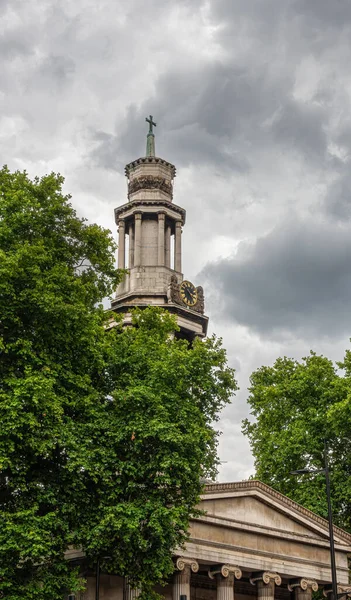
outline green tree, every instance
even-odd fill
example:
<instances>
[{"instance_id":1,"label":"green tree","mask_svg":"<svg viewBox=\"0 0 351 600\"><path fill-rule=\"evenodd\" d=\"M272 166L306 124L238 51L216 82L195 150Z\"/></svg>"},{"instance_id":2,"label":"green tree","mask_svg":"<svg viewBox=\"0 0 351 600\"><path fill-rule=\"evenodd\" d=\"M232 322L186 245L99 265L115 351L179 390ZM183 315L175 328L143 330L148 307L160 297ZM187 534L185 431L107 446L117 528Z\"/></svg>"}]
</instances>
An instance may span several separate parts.
<instances>
[{"instance_id":1,"label":"green tree","mask_svg":"<svg viewBox=\"0 0 351 600\"><path fill-rule=\"evenodd\" d=\"M304 506L326 518L327 506L324 475L303 475L298 477L291 475L291 471L304 468L319 469L324 467L323 450L323 439L328 441L334 523L351 532L351 452L348 441L351 427L351 353L347 351L343 363L334 365L330 359L312 353L300 362L287 358L278 358L272 367L263 366L252 374L248 401L253 419L246 419L243 423L243 432L248 436L255 461L256 477Z\"/></svg>"},{"instance_id":2,"label":"green tree","mask_svg":"<svg viewBox=\"0 0 351 600\"><path fill-rule=\"evenodd\" d=\"M31 181L25 173L11 173L5 166L0 173L0 588L9 600L57 600L70 590L75 591L82 585L78 570L64 558L69 545L82 548L91 567L99 559L103 568L127 576L149 596L154 583L163 581L172 570L171 551L186 540L189 518L194 515L201 490L200 478L215 473L217 436L213 424L236 387L233 371L228 368L224 351L217 340L196 341L192 347L175 337L176 323L167 313L151 308L134 314L134 328L125 328L100 306L104 297L111 295L121 276L114 266L115 247L110 233L77 217L62 189L63 178L55 174Z\"/></svg>"}]
</instances>

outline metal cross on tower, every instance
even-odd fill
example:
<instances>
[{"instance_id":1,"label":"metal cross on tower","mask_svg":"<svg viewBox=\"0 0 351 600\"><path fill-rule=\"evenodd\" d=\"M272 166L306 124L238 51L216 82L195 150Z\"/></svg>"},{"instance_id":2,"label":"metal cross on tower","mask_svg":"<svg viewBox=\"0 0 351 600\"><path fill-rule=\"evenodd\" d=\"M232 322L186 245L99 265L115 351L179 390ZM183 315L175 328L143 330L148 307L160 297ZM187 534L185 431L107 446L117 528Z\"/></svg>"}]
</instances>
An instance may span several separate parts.
<instances>
[{"instance_id":1,"label":"metal cross on tower","mask_svg":"<svg viewBox=\"0 0 351 600\"><path fill-rule=\"evenodd\" d=\"M157 127L156 126L156 124L153 120L153 116L151 115L148 116L150 117L145 119L149 124L149 134L153 134L153 126Z\"/></svg>"}]
</instances>

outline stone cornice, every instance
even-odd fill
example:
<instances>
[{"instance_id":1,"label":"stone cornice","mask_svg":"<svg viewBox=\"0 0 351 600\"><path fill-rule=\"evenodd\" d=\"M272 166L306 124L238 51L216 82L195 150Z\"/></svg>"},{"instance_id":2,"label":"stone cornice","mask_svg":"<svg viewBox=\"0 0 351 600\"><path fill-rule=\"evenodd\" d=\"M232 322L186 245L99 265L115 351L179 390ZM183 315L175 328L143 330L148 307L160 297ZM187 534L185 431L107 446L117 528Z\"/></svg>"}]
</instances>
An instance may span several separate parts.
<instances>
[{"instance_id":1,"label":"stone cornice","mask_svg":"<svg viewBox=\"0 0 351 600\"><path fill-rule=\"evenodd\" d=\"M130 170L142 164L159 164L167 166L171 169L172 177L176 177L176 167L171 163L163 159L156 157L141 157L129 163L125 166L125 174L128 178Z\"/></svg>"},{"instance_id":2,"label":"stone cornice","mask_svg":"<svg viewBox=\"0 0 351 600\"><path fill-rule=\"evenodd\" d=\"M277 564L289 565L289 563L306 565L306 559L295 556L288 555L267 551L259 550L256 548L248 548L220 542L191 537L187 544L189 552L194 553L193 545L198 551L198 547L212 548L215 549L215 553L217 556L218 551L228 551L231 555L239 553L242 556L258 556L269 560L273 560L277 561ZM330 564L328 559L328 562L324 563L317 561L309 561L308 565L328 570L330 573ZM349 571L347 567L342 567L338 566L338 572L344 572L347 576ZM242 563L243 571L245 568Z\"/></svg>"},{"instance_id":3,"label":"stone cornice","mask_svg":"<svg viewBox=\"0 0 351 600\"><path fill-rule=\"evenodd\" d=\"M206 495L224 492L234 492L243 490L259 490L271 497L276 499L284 506L291 508L302 515L308 518L313 522L317 523L328 531L328 521L287 497L265 484L258 480L248 480L239 482L207 484L204 488L203 499L205 499ZM351 534L350 534L338 527L334 526L334 532L336 533L346 541L351 544Z\"/></svg>"},{"instance_id":4,"label":"stone cornice","mask_svg":"<svg viewBox=\"0 0 351 600\"><path fill-rule=\"evenodd\" d=\"M141 212L147 212L147 208L150 206L160 206L164 207L181 215L181 220L183 225L185 224L186 212L183 208L166 200L158 199L156 200L133 200L120 206L116 208L114 212L116 222L121 213L127 212L133 209L137 209Z\"/></svg>"},{"instance_id":5,"label":"stone cornice","mask_svg":"<svg viewBox=\"0 0 351 600\"><path fill-rule=\"evenodd\" d=\"M131 310L136 307L143 308L149 306L149 303L138 302L139 292L131 292L123 295L123 296L113 299L110 310L115 311L121 311L127 309ZM191 320L203 325L207 329L207 325L209 318L205 315L194 311L189 308L170 303L156 305L160 308L167 310L173 314L177 314L186 317L191 316ZM165 298L166 294L161 292L150 292L141 290L142 295L146 297L148 296L153 297L157 296ZM136 302L133 302L133 298L135 298ZM126 301L130 299L130 303Z\"/></svg>"}]
</instances>

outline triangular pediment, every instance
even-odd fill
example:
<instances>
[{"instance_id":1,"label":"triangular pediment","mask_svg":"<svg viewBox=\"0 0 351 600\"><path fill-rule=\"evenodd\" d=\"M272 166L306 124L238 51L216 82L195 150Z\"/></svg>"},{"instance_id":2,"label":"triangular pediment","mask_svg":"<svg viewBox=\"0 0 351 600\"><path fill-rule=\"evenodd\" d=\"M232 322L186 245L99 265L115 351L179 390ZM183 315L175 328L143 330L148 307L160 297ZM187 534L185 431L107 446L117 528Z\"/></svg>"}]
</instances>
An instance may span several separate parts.
<instances>
[{"instance_id":1,"label":"triangular pediment","mask_svg":"<svg viewBox=\"0 0 351 600\"><path fill-rule=\"evenodd\" d=\"M200 506L206 513L205 520L223 527L227 526L259 533L282 536L290 536L302 539L312 539L316 541L326 542L329 538L328 522L322 518L259 481L251 480L242 482L219 484L208 484L205 489ZM351 546L351 535L336 527L334 529L335 542L343 546Z\"/></svg>"}]
</instances>

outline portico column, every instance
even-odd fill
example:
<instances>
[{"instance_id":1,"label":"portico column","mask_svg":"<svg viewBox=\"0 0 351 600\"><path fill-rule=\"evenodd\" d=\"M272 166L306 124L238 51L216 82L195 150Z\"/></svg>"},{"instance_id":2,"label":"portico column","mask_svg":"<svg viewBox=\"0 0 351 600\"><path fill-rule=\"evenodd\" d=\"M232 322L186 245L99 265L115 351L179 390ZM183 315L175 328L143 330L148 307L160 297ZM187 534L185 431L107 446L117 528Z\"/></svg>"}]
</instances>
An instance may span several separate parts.
<instances>
[{"instance_id":1,"label":"portico column","mask_svg":"<svg viewBox=\"0 0 351 600\"><path fill-rule=\"evenodd\" d=\"M165 214L161 212L159 213L158 214L158 265L164 266L165 262Z\"/></svg>"},{"instance_id":2,"label":"portico column","mask_svg":"<svg viewBox=\"0 0 351 600\"><path fill-rule=\"evenodd\" d=\"M250 579L250 583L257 586L257 600L274 600L275 589L275 585L281 585L282 580L279 574L275 572L266 571L264 572L254 573Z\"/></svg>"},{"instance_id":3,"label":"portico column","mask_svg":"<svg viewBox=\"0 0 351 600\"><path fill-rule=\"evenodd\" d=\"M312 592L318 591L318 584L315 580L304 578L299 579L293 580L289 582L288 587L289 591L294 591L294 596L295 600L312 600Z\"/></svg>"},{"instance_id":4,"label":"portico column","mask_svg":"<svg viewBox=\"0 0 351 600\"><path fill-rule=\"evenodd\" d=\"M171 229L170 225L166 225L165 240L165 266L169 268L170 268L170 253L171 233Z\"/></svg>"},{"instance_id":5,"label":"portico column","mask_svg":"<svg viewBox=\"0 0 351 600\"><path fill-rule=\"evenodd\" d=\"M174 253L174 261L175 263L174 268L177 272L181 272L181 236L182 232L181 225L181 221L176 221L175 224L175 232Z\"/></svg>"},{"instance_id":6,"label":"portico column","mask_svg":"<svg viewBox=\"0 0 351 600\"><path fill-rule=\"evenodd\" d=\"M217 600L234 600L234 583L235 579L240 579L242 576L242 572L240 568L236 566L226 565L217 565L209 569L208 574L211 579L216 579L217 583Z\"/></svg>"},{"instance_id":7,"label":"portico column","mask_svg":"<svg viewBox=\"0 0 351 600\"><path fill-rule=\"evenodd\" d=\"M128 230L129 236L129 268L132 268L134 265L134 224L130 221Z\"/></svg>"},{"instance_id":8,"label":"portico column","mask_svg":"<svg viewBox=\"0 0 351 600\"><path fill-rule=\"evenodd\" d=\"M140 266L141 264L141 232L142 214L140 213L135 213L135 226L134 249L134 266Z\"/></svg>"},{"instance_id":9,"label":"portico column","mask_svg":"<svg viewBox=\"0 0 351 600\"><path fill-rule=\"evenodd\" d=\"M190 600L190 586L191 572L195 573L199 571L199 566L196 560L187 558L179 557L176 562L176 567L179 571L174 575L173 582L172 600L180 600L180 596L184 595Z\"/></svg>"},{"instance_id":10,"label":"portico column","mask_svg":"<svg viewBox=\"0 0 351 600\"><path fill-rule=\"evenodd\" d=\"M125 600L134 600L139 597L140 593L140 591L138 588L134 588L129 584L128 579L127 577L125 580L125 589L126 593L125 596Z\"/></svg>"},{"instance_id":11,"label":"portico column","mask_svg":"<svg viewBox=\"0 0 351 600\"><path fill-rule=\"evenodd\" d=\"M118 223L118 268L123 269L125 268L125 224L124 220L120 219Z\"/></svg>"}]
</instances>

